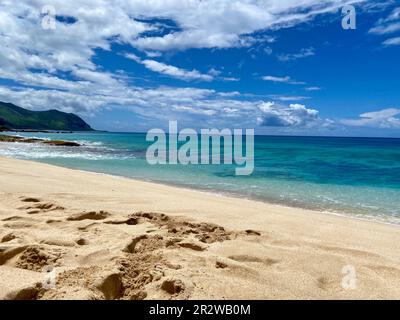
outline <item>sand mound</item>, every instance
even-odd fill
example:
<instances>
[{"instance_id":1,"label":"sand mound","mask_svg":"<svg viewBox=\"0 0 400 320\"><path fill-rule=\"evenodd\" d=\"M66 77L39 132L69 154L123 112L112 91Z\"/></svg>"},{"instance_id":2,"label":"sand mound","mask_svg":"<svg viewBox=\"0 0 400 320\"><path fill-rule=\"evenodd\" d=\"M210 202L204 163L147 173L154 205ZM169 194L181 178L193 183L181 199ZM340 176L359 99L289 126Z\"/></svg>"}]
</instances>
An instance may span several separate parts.
<instances>
[{"instance_id":1,"label":"sand mound","mask_svg":"<svg viewBox=\"0 0 400 320\"><path fill-rule=\"evenodd\" d=\"M149 222L159 227L163 227L167 228L168 232L177 236L181 236L194 235L196 239L204 243L209 243L220 242L233 239L236 235L236 233L227 231L222 227L214 224L206 223L199 223L191 222L179 217L168 217L167 215L160 213L155 213L139 212L131 215L131 218L137 219L140 223Z\"/></svg>"},{"instance_id":2,"label":"sand mound","mask_svg":"<svg viewBox=\"0 0 400 320\"><path fill-rule=\"evenodd\" d=\"M41 272L45 266L53 266L60 265L56 262L61 258L61 253L50 252L42 249L39 247L31 246L26 248L19 257L15 264L16 267L29 270Z\"/></svg>"}]
</instances>

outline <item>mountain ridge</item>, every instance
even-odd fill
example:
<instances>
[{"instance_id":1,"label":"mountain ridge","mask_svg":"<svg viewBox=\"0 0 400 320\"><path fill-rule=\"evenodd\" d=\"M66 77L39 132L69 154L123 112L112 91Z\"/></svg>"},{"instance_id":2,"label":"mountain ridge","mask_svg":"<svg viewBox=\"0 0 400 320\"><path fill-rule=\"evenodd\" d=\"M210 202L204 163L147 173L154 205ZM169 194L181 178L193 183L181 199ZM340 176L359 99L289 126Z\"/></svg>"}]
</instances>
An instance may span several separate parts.
<instances>
[{"instance_id":1,"label":"mountain ridge","mask_svg":"<svg viewBox=\"0 0 400 320\"><path fill-rule=\"evenodd\" d=\"M0 130L12 129L15 130L57 130L80 131L94 131L94 129L81 118L73 113L67 113L54 109L43 111L32 111L10 103L0 101Z\"/></svg>"}]
</instances>

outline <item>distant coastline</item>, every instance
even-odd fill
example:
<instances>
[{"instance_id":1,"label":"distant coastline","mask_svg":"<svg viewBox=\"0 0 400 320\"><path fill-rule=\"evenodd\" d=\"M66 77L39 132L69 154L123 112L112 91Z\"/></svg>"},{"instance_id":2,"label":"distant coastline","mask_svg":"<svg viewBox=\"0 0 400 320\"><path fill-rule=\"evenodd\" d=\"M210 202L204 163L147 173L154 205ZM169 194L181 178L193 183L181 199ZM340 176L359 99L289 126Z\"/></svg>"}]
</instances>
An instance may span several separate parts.
<instances>
[{"instance_id":1,"label":"distant coastline","mask_svg":"<svg viewBox=\"0 0 400 320\"><path fill-rule=\"evenodd\" d=\"M37 132L57 131L59 132L82 131L94 131L89 124L88 124L80 117L72 113L66 113L58 110L38 111L34 111L28 110L10 103L2 102L0 100L0 131L8 131Z\"/></svg>"}]
</instances>

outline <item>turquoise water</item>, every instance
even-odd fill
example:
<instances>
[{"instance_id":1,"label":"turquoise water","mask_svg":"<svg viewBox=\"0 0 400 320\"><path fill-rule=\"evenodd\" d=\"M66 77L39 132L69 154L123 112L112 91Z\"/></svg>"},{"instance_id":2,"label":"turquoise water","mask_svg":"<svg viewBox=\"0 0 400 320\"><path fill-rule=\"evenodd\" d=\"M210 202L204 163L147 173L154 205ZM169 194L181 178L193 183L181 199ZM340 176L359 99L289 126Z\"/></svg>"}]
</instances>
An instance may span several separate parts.
<instances>
[{"instance_id":1,"label":"turquoise water","mask_svg":"<svg viewBox=\"0 0 400 320\"><path fill-rule=\"evenodd\" d=\"M283 137L255 136L255 170L251 176L235 176L235 165L149 165L145 158L146 149L150 143L145 141L145 134L96 132L90 133L57 134L41 133L24 133L23 136L79 141L83 146L78 148L70 147L54 147L37 144L27 144L5 143L0 144L0 155L43 162L73 168L171 184L266 201L274 203L353 215L360 217L376 219L394 223L400 223L400 139L361 138L301 137Z\"/></svg>"}]
</instances>

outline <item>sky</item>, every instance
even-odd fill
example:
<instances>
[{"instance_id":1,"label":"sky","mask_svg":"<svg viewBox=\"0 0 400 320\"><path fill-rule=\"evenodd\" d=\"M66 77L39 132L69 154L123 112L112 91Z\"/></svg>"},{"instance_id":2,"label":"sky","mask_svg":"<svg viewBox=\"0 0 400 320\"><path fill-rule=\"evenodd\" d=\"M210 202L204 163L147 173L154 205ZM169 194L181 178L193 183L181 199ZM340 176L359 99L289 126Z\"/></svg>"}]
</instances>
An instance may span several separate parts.
<instances>
[{"instance_id":1,"label":"sky","mask_svg":"<svg viewBox=\"0 0 400 320\"><path fill-rule=\"evenodd\" d=\"M87 0L72 2L57 0L31 0L13 1L1 0L0 8L0 101L10 102L31 110L56 109L77 114L98 130L130 132L144 132L153 128L168 128L168 120L177 120L179 128L254 128L257 134L400 137L400 1L336 0ZM355 9L355 17L346 9L349 4ZM346 24L355 23L354 28L343 28L343 19Z\"/></svg>"}]
</instances>

